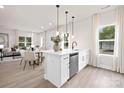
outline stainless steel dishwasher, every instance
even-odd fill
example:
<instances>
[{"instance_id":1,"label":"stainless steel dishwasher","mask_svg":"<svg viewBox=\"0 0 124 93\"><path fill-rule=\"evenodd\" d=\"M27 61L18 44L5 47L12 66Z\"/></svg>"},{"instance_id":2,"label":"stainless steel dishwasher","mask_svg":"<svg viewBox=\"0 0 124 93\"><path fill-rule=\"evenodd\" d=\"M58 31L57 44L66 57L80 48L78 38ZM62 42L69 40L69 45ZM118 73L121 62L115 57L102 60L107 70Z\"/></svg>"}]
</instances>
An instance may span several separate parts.
<instances>
[{"instance_id":1,"label":"stainless steel dishwasher","mask_svg":"<svg viewBox=\"0 0 124 93\"><path fill-rule=\"evenodd\" d=\"M69 69L69 78L70 78L75 75L78 71L78 53L74 53L70 54Z\"/></svg>"}]
</instances>

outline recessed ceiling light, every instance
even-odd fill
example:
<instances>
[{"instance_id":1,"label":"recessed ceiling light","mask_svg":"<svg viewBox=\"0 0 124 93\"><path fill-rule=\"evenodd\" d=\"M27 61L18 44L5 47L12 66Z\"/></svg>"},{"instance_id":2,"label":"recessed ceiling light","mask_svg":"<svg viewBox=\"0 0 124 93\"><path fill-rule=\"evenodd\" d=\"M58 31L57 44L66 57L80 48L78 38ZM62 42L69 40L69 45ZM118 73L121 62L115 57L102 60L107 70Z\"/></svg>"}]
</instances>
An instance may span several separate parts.
<instances>
[{"instance_id":1,"label":"recessed ceiling light","mask_svg":"<svg viewBox=\"0 0 124 93\"><path fill-rule=\"evenodd\" d=\"M52 24L50 21L49 23L50 27Z\"/></svg>"},{"instance_id":2,"label":"recessed ceiling light","mask_svg":"<svg viewBox=\"0 0 124 93\"><path fill-rule=\"evenodd\" d=\"M42 27L41 25L41 29L44 29L43 25Z\"/></svg>"},{"instance_id":3,"label":"recessed ceiling light","mask_svg":"<svg viewBox=\"0 0 124 93\"><path fill-rule=\"evenodd\" d=\"M1 7L3 10L4 6L2 5L0 5L0 9Z\"/></svg>"}]
</instances>

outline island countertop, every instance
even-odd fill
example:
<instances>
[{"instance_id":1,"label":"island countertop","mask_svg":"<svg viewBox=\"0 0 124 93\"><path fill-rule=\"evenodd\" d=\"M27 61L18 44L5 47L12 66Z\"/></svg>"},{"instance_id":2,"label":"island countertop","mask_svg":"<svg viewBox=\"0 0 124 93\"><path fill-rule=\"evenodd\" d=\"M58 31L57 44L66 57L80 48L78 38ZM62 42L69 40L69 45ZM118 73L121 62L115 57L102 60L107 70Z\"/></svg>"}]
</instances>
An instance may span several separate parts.
<instances>
[{"instance_id":1,"label":"island countertop","mask_svg":"<svg viewBox=\"0 0 124 93\"><path fill-rule=\"evenodd\" d=\"M65 50L56 52L53 50L49 50L41 51L44 53L57 55L62 55L74 53L80 52L77 50L73 50L67 49L69 50Z\"/></svg>"},{"instance_id":2,"label":"island countertop","mask_svg":"<svg viewBox=\"0 0 124 93\"><path fill-rule=\"evenodd\" d=\"M89 49L82 49L84 50L80 49L73 49L75 50L69 49L64 49L66 50L56 52L53 50L47 50L41 51L44 53L57 55L63 55L67 54L76 53L82 51L87 50Z\"/></svg>"}]
</instances>

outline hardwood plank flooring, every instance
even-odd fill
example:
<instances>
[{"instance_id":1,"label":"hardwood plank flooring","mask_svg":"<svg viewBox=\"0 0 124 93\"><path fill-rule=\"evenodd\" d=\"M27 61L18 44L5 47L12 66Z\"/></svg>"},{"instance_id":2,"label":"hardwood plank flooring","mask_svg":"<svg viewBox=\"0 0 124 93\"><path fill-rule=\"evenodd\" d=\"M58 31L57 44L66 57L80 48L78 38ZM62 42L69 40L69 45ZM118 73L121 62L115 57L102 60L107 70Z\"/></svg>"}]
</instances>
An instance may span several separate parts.
<instances>
[{"instance_id":1,"label":"hardwood plank flooring","mask_svg":"<svg viewBox=\"0 0 124 93\"><path fill-rule=\"evenodd\" d=\"M28 65L27 64L26 70L23 71L23 68L24 64L20 65L19 66L19 61L14 61L16 62L12 62L0 63L0 87L3 88L56 88L55 86L48 81L43 78L44 69L43 68L43 64L38 65L40 66L35 66L35 70L32 69L34 68ZM66 83L61 87L64 88L120 88L124 87L124 75L119 73L103 69L97 68L90 66L88 66L82 70L72 78Z\"/></svg>"}]
</instances>

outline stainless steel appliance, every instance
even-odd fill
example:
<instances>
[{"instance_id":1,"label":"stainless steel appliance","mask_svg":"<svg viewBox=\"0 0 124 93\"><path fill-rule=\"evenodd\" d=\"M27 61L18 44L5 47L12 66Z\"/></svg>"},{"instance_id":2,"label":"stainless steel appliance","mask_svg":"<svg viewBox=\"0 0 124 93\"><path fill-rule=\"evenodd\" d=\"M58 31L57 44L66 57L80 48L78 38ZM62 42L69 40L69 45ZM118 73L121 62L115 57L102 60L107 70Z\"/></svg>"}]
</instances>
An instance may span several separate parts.
<instances>
[{"instance_id":1,"label":"stainless steel appliance","mask_svg":"<svg viewBox=\"0 0 124 93\"><path fill-rule=\"evenodd\" d=\"M74 54L70 54L69 69L69 76L70 78L75 75L78 71L78 53L72 53Z\"/></svg>"}]
</instances>

